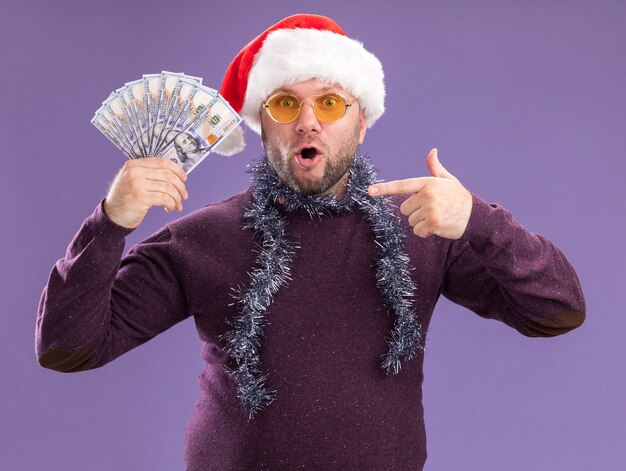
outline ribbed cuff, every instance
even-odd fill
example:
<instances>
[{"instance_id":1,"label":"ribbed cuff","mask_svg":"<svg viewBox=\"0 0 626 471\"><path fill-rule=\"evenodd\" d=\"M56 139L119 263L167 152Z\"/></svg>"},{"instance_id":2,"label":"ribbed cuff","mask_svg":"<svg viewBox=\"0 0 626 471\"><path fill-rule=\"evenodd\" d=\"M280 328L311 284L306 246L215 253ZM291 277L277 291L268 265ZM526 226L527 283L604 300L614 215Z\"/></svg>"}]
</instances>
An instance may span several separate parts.
<instances>
[{"instance_id":1,"label":"ribbed cuff","mask_svg":"<svg viewBox=\"0 0 626 471\"><path fill-rule=\"evenodd\" d=\"M91 217L92 228L97 234L116 239L122 239L124 238L135 230L134 228L128 228L117 224L110 219L106 214L103 207L105 199L104 197L96 208Z\"/></svg>"}]
</instances>

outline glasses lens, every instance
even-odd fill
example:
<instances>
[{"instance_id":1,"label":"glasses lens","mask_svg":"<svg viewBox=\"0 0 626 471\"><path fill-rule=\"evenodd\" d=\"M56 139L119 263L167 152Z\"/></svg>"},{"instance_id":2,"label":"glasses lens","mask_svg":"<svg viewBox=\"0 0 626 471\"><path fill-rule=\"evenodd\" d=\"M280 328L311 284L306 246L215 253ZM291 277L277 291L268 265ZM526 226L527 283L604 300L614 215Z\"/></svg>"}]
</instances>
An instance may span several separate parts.
<instances>
[{"instance_id":1,"label":"glasses lens","mask_svg":"<svg viewBox=\"0 0 626 471\"><path fill-rule=\"evenodd\" d=\"M346 103L338 94L330 93L321 96L316 99L314 103L314 110L319 119L326 122L333 122L342 118L346 109Z\"/></svg>"},{"instance_id":2,"label":"glasses lens","mask_svg":"<svg viewBox=\"0 0 626 471\"><path fill-rule=\"evenodd\" d=\"M271 114L272 118L281 123L287 123L293 121L298 116L300 108L300 102L295 96L287 94L280 94L269 98L271 99L267 102L269 114Z\"/></svg>"}]
</instances>

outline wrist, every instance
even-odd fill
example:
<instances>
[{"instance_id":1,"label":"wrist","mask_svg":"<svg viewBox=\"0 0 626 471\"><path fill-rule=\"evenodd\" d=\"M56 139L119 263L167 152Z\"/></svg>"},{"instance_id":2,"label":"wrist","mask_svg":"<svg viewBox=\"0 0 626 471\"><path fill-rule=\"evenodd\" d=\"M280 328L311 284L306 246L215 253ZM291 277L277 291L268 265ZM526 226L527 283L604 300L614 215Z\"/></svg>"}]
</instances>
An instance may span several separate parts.
<instances>
[{"instance_id":1,"label":"wrist","mask_svg":"<svg viewBox=\"0 0 626 471\"><path fill-rule=\"evenodd\" d=\"M124 218L118 216L114 206L110 204L105 197L101 205L103 215L112 223L122 228L129 230L134 230L138 226L141 221L134 224L128 221Z\"/></svg>"}]
</instances>

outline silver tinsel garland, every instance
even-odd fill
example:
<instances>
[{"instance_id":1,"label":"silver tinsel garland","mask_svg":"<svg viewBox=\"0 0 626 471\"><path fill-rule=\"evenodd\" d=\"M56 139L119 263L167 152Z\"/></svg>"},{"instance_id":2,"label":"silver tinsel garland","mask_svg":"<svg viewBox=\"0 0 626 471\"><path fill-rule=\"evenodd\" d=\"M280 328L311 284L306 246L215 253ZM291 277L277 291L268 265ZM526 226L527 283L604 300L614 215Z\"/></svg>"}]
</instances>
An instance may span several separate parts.
<instances>
[{"instance_id":1,"label":"silver tinsel garland","mask_svg":"<svg viewBox=\"0 0 626 471\"><path fill-rule=\"evenodd\" d=\"M238 395L250 419L276 398L276 391L267 389L266 383L268 376L261 374L259 348L265 325L265 314L274 294L290 280L290 266L296 247L286 237L286 220L277 212L276 203L280 200L288 213L304 208L312 218L344 213L356 208L362 211L370 221L379 250L376 262L376 279L386 308L395 315L391 338L387 338L388 348L381 366L388 373L397 374L401 367L401 359L411 360L417 351L424 349L421 328L410 305L416 288L409 274L408 257L403 250L405 235L387 197L370 197L367 188L376 181L376 173L366 156L356 156L350 169L346 195L341 200L331 196L311 196L298 193L280 181L265 155L261 160L251 165L248 172L252 175L252 204L244 213L244 229L253 229L260 239L259 250L255 265L250 274L250 284L244 288L238 287L233 295L239 307L240 316L228 324L234 328L221 337L231 358L235 360L237 367L229 371L238 381Z\"/></svg>"}]
</instances>

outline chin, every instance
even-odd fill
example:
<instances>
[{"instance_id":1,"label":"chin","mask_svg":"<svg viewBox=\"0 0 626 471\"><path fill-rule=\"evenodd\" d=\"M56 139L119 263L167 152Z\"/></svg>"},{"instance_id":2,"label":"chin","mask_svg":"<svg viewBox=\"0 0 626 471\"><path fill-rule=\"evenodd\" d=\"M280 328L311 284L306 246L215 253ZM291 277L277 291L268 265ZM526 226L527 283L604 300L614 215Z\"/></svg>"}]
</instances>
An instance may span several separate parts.
<instances>
[{"instance_id":1,"label":"chin","mask_svg":"<svg viewBox=\"0 0 626 471\"><path fill-rule=\"evenodd\" d=\"M292 189L301 194L309 196L313 196L318 194L320 193L320 189L318 185L304 184L301 182L297 182L296 187Z\"/></svg>"}]
</instances>

